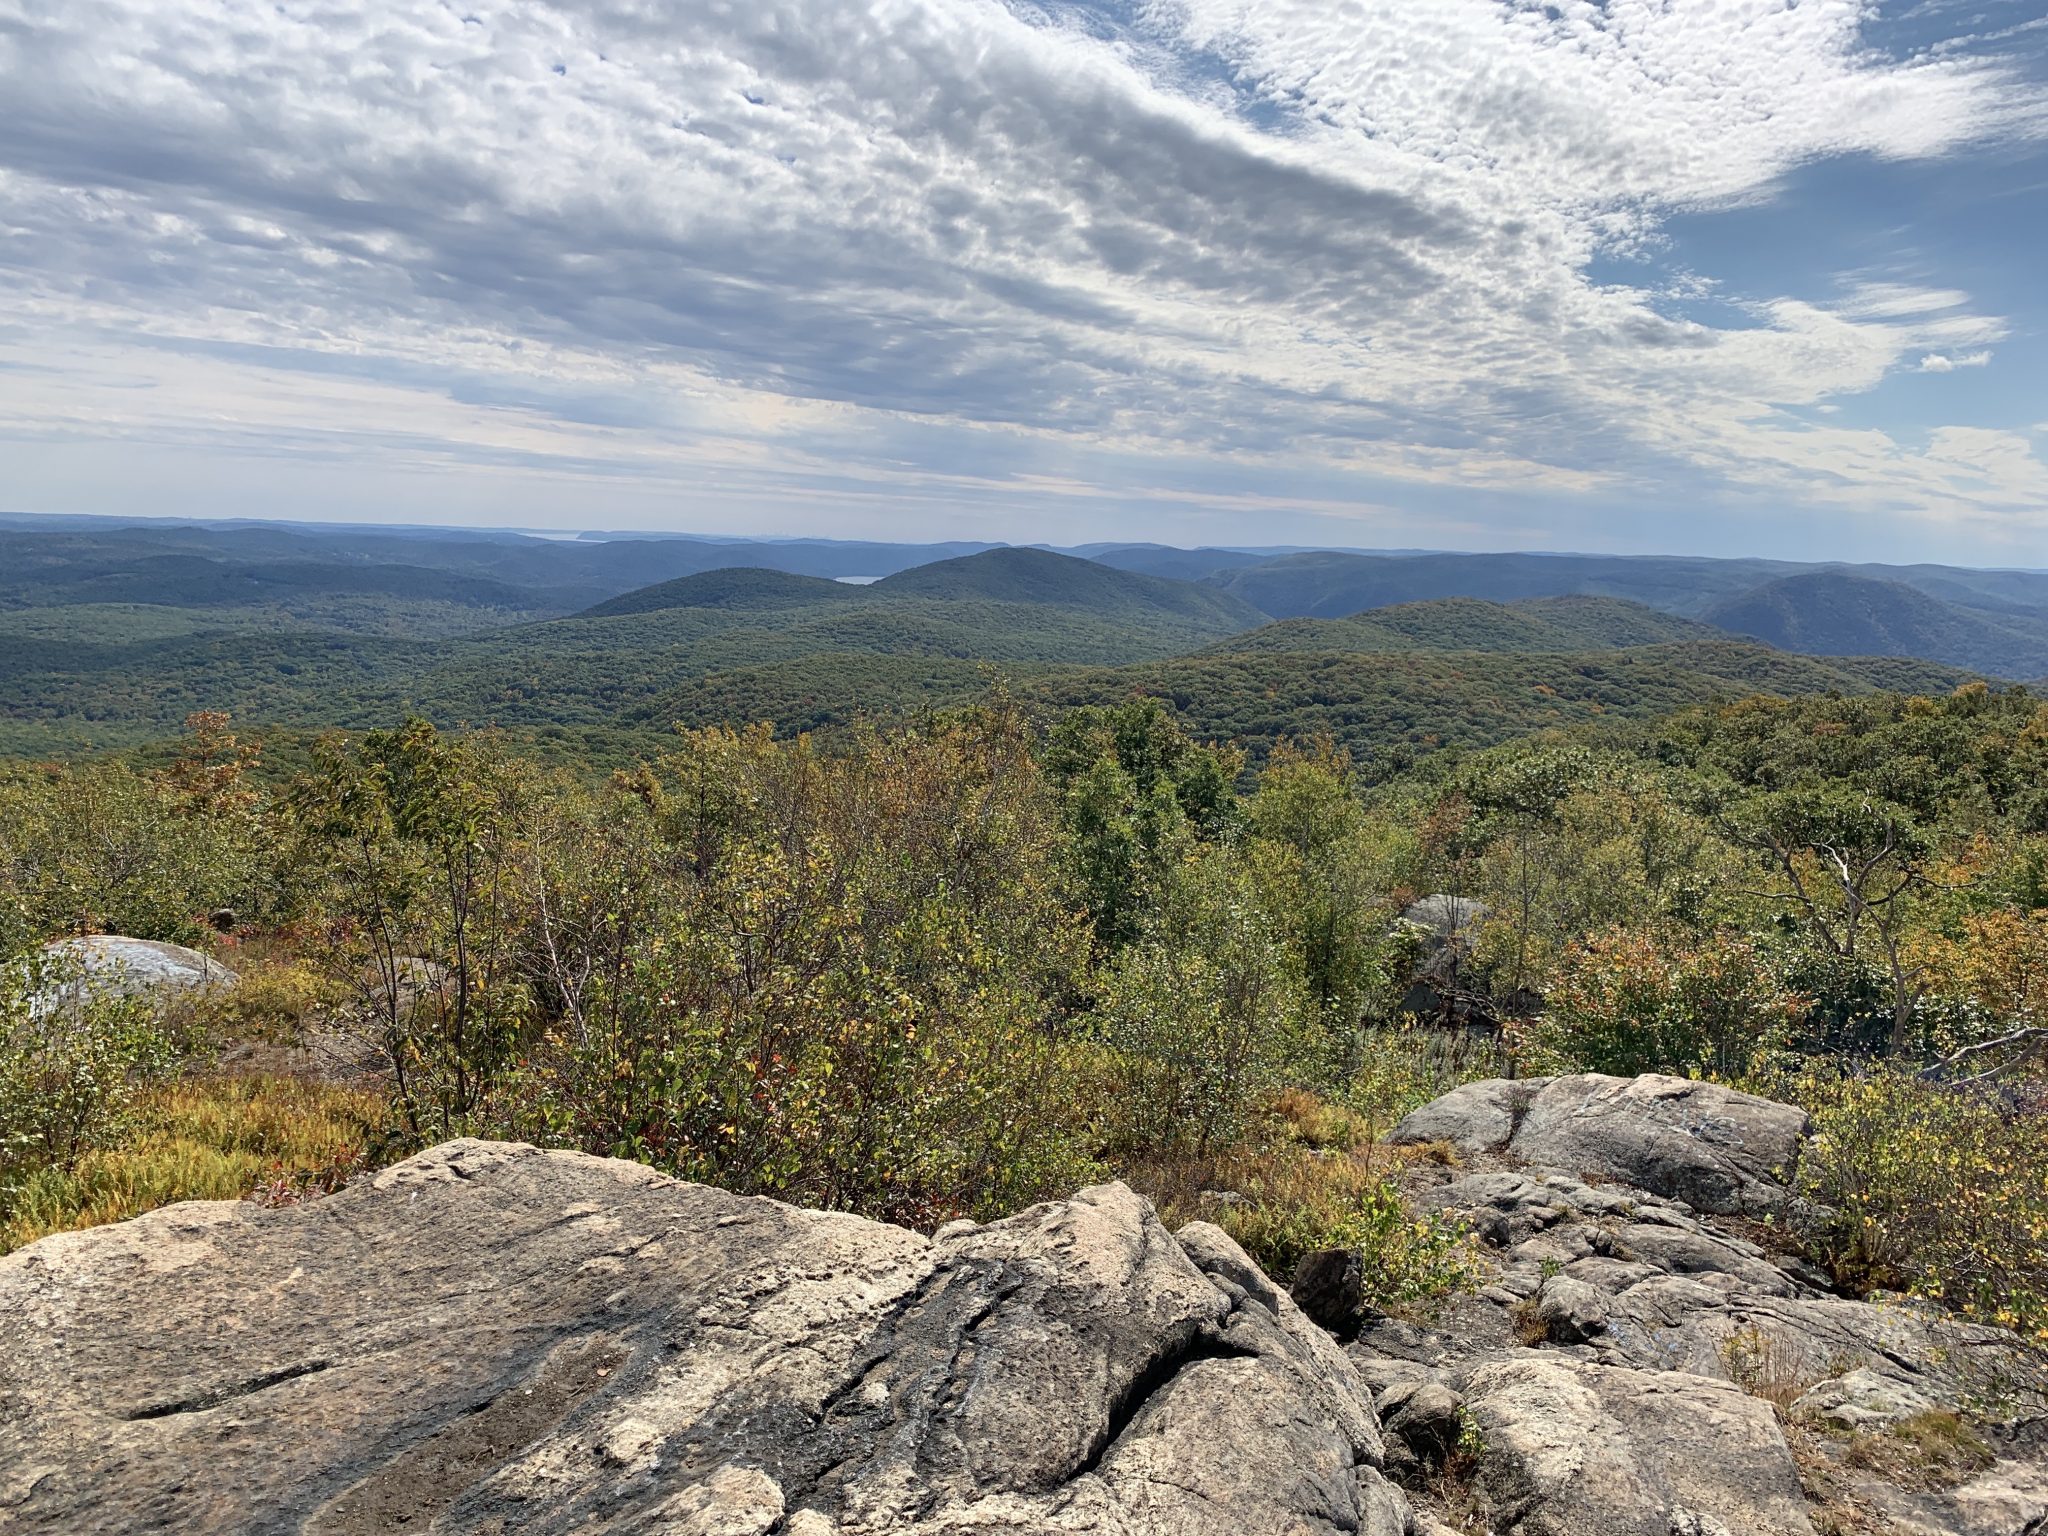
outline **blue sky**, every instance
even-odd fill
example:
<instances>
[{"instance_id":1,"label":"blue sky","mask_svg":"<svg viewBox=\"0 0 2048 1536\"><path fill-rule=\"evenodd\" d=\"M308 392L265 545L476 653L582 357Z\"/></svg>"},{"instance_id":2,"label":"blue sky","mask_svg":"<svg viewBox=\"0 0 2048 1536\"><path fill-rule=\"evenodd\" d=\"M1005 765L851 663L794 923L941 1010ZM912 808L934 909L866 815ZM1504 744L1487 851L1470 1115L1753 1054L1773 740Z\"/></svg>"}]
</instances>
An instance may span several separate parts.
<instances>
[{"instance_id":1,"label":"blue sky","mask_svg":"<svg viewBox=\"0 0 2048 1536\"><path fill-rule=\"evenodd\" d=\"M0 0L0 505L7 509L846 535L1693 552L2048 565L2048 15L2042 4L1791 0L1183 0L1088 4L984 0Z\"/></svg>"}]
</instances>

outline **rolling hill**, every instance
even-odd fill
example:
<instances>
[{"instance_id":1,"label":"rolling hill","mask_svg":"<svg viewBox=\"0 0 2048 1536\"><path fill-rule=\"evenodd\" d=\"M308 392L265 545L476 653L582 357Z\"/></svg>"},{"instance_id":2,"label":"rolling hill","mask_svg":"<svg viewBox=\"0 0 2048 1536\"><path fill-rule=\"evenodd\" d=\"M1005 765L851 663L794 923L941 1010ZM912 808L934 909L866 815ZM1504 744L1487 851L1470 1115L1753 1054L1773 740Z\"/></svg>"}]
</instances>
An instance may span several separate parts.
<instances>
[{"instance_id":1,"label":"rolling hill","mask_svg":"<svg viewBox=\"0 0 2048 1536\"><path fill-rule=\"evenodd\" d=\"M152 621L131 608L89 642L48 624L0 626L0 718L21 725L11 739L26 742L38 726L52 742L140 740L169 733L192 710L221 707L249 720L306 728L371 725L414 710L440 720L511 727L665 725L652 703L684 680L734 674L754 678L772 703L787 691L770 676L817 677L847 707L895 707L905 689L870 685L880 678L933 674L981 677L984 662L1018 668L1118 665L1184 654L1262 620L1242 604L1204 587L1115 571L1064 555L1004 549L947 561L864 587L765 569L720 570L672 579L597 604L581 614L436 640L335 634L300 625L181 627Z\"/></svg>"},{"instance_id":2,"label":"rolling hill","mask_svg":"<svg viewBox=\"0 0 2048 1536\"><path fill-rule=\"evenodd\" d=\"M1827 570L1787 576L1715 605L1702 617L1721 630L1754 637L1781 649L1809 654L1918 657L1973 666L2009 676L2032 677L2048 670L2048 623L2023 609L1995 617L1952 601L1943 601L1905 584Z\"/></svg>"},{"instance_id":3,"label":"rolling hill","mask_svg":"<svg viewBox=\"0 0 2048 1536\"><path fill-rule=\"evenodd\" d=\"M0 520L0 744L33 753L162 740L194 709L227 708L254 730L377 726L414 710L441 721L608 740L617 751L655 740L671 723L768 719L790 730L970 699L997 668L1047 706L1155 691L1173 700L1206 735L1242 738L1257 751L1280 737L1327 731L1375 763L1557 725L1641 715L1723 694L1950 687L1969 672L2033 677L2048 671L2046 575L1941 568L1797 567L1759 562L1561 556L1305 553L1089 546L1103 561L1045 549L666 539L559 540L454 531L73 523L36 531ZM1703 626L1699 614L1776 639L1780 651ZM1196 582L1119 568L1108 560L1207 574ZM1788 654L1793 649L1879 652L1860 661ZM826 574L881 575L871 586L827 580Z\"/></svg>"},{"instance_id":4,"label":"rolling hill","mask_svg":"<svg viewBox=\"0 0 2048 1536\"><path fill-rule=\"evenodd\" d=\"M1569 596L1616 598L1814 655L1916 655L1998 675L2033 676L2048 666L2048 572L1976 571L1934 566L1805 566L1757 560L1521 554L1371 555L1321 552L1277 557L1206 578L1277 617L1335 619L1398 605L1462 598L1508 603Z\"/></svg>"},{"instance_id":5,"label":"rolling hill","mask_svg":"<svg viewBox=\"0 0 2048 1536\"><path fill-rule=\"evenodd\" d=\"M871 590L877 596L991 600L1072 608L1105 617L1132 619L1169 618L1212 628L1215 634L1234 633L1266 622L1268 616L1240 598L1203 585L1114 569L1093 561L1039 549L1005 548L916 567L875 583Z\"/></svg>"},{"instance_id":6,"label":"rolling hill","mask_svg":"<svg viewBox=\"0 0 2048 1536\"><path fill-rule=\"evenodd\" d=\"M1971 676L1958 669L1909 661L1808 658L1724 638L1590 653L1521 654L1461 651L1362 653L1264 652L1195 655L1111 668L1042 667L1006 670L1018 692L1049 707L1112 703L1139 693L1165 698L1200 738L1242 742L1256 762L1279 741L1325 734L1351 751L1368 778L1389 775L1438 750L1483 747L1537 730L1651 718L1686 705L1763 693L1948 692ZM789 666L736 669L689 679L649 703L649 718L695 725L764 717L785 731L826 729L868 714L900 714L929 704L966 702L986 687L986 670L968 663L894 657L848 673L824 657Z\"/></svg>"},{"instance_id":7,"label":"rolling hill","mask_svg":"<svg viewBox=\"0 0 2048 1536\"><path fill-rule=\"evenodd\" d=\"M1592 597L1537 598L1506 604L1471 598L1450 598L1378 608L1343 619L1291 618L1221 641L1209 648L1210 654L1241 652L1347 652L1368 653L1416 651L1572 652L1723 638L1714 628L1619 599Z\"/></svg>"},{"instance_id":8,"label":"rolling hill","mask_svg":"<svg viewBox=\"0 0 2048 1536\"><path fill-rule=\"evenodd\" d=\"M1310 553L1279 557L1214 578L1216 584L1276 617L1340 617L1395 604L1464 596L1502 603L1575 594L1617 597L1690 617L1720 598L1799 569L1791 565L1767 561L1525 554L1434 554L1387 556L1338 553Z\"/></svg>"},{"instance_id":9,"label":"rolling hill","mask_svg":"<svg viewBox=\"0 0 2048 1536\"><path fill-rule=\"evenodd\" d=\"M755 567L739 567L703 572L640 588L586 609L579 618L617 617L680 608L703 608L757 612L860 600L868 589L833 580Z\"/></svg>"}]
</instances>

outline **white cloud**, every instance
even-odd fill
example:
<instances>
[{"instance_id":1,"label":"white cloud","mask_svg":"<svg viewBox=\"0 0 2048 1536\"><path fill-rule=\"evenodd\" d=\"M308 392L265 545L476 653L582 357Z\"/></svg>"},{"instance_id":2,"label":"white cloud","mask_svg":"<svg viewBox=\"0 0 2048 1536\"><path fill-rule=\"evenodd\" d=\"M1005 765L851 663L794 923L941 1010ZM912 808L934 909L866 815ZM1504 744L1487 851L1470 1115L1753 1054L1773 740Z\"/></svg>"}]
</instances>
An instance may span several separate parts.
<instances>
[{"instance_id":1,"label":"white cloud","mask_svg":"<svg viewBox=\"0 0 2048 1536\"><path fill-rule=\"evenodd\" d=\"M1764 198L1784 172L1823 156L1927 157L2041 129L2041 97L1995 57L1934 54L1888 62L1863 45L1864 0L1573 0L1157 0L1124 24L1080 7L1006 8L989 0L766 0L680 7L657 0L502 0L472 9L433 0L0 0L0 334L20 361L61 365L62 390L0 371L0 411L20 430L311 455L359 450L442 467L514 459L660 476L698 465L966 484L981 458L1054 460L1071 445L1121 461L1313 464L1382 482L1588 494L1694 478L1753 491L1959 515L2015 513L2011 466L1976 477L1852 434L1818 432L1786 410L1873 389L1894 369L1975 366L2007 330L1955 290L1866 277L1833 302L1746 295L1684 270L1637 288L1594 280L1596 255L1653 251L1667 214ZM141 348L159 388L121 392ZM1735 318L1688 318L1710 294Z\"/></svg>"},{"instance_id":2,"label":"white cloud","mask_svg":"<svg viewBox=\"0 0 2048 1536\"><path fill-rule=\"evenodd\" d=\"M1982 367L1988 365L1993 355L1989 349L1951 356L1940 353L1928 353L1922 356L1918 365L1918 371L1932 373L1948 373L1960 368Z\"/></svg>"}]
</instances>

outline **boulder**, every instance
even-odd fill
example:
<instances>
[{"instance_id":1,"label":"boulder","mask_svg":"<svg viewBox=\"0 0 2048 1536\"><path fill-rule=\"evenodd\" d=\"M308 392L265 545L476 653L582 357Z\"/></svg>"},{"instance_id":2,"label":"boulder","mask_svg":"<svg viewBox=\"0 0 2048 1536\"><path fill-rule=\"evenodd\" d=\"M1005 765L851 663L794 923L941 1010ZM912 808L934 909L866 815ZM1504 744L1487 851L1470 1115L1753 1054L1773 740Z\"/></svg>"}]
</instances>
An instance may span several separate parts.
<instances>
[{"instance_id":1,"label":"boulder","mask_svg":"<svg viewBox=\"0 0 2048 1536\"><path fill-rule=\"evenodd\" d=\"M1466 1404L1484 1444L1479 1474L1503 1536L1813 1536L1798 1469L1770 1407L1726 1382L1674 1372L1647 1372L1588 1364L1553 1355L1522 1355L1481 1368L1467 1385Z\"/></svg>"},{"instance_id":2,"label":"boulder","mask_svg":"<svg viewBox=\"0 0 2048 1536\"><path fill-rule=\"evenodd\" d=\"M1536 1312L1550 1341L1569 1344L1588 1342L1607 1332L1610 1314L1610 1302L1607 1294L1594 1285L1564 1273L1545 1279L1535 1298Z\"/></svg>"},{"instance_id":3,"label":"boulder","mask_svg":"<svg viewBox=\"0 0 2048 1536\"><path fill-rule=\"evenodd\" d=\"M1569 1077L1487 1081L1464 1086L1403 1118L1390 1138L1398 1145L1450 1141L1469 1157L1493 1156L1591 1179L1611 1180L1715 1214L1762 1216L1782 1211L1789 1200L1784 1181L1794 1167L1809 1125L1804 1111L1711 1084L1655 1074L1630 1079L1590 1074Z\"/></svg>"},{"instance_id":4,"label":"boulder","mask_svg":"<svg viewBox=\"0 0 2048 1536\"><path fill-rule=\"evenodd\" d=\"M43 1006L57 1005L83 991L147 997L165 1003L184 996L230 989L239 983L238 973L199 951L171 943L108 935L94 935L53 941L42 948L41 959L46 981L36 1001Z\"/></svg>"},{"instance_id":5,"label":"boulder","mask_svg":"<svg viewBox=\"0 0 2048 1536\"><path fill-rule=\"evenodd\" d=\"M1443 1465L1457 1448L1464 1432L1463 1399L1456 1391L1432 1377L1420 1374L1397 1383L1378 1395L1376 1401L1387 1446L1390 1467L1416 1477Z\"/></svg>"},{"instance_id":6,"label":"boulder","mask_svg":"<svg viewBox=\"0 0 2048 1536\"><path fill-rule=\"evenodd\" d=\"M1475 900L1446 893L1437 893L1417 899L1402 912L1402 920L1427 933L1439 944L1469 948L1491 916L1489 906Z\"/></svg>"},{"instance_id":7,"label":"boulder","mask_svg":"<svg viewBox=\"0 0 2048 1536\"><path fill-rule=\"evenodd\" d=\"M0 1260L0 1522L11 1532L210 1530L344 1536L383 1530L719 1533L724 1536L1001 1532L1405 1534L1412 1524L1406 1500L1380 1476L1384 1453L1370 1396L1343 1353L1217 1228L1197 1223L1175 1238L1128 1188L1108 1184L983 1227L957 1222L937 1237L677 1182L632 1164L507 1144L458 1140L310 1205L271 1211L244 1202L176 1205L115 1226L50 1237Z\"/></svg>"},{"instance_id":8,"label":"boulder","mask_svg":"<svg viewBox=\"0 0 2048 1536\"><path fill-rule=\"evenodd\" d=\"M1793 1417L1825 1423L1844 1430L1867 1430L1891 1425L1934 1409L1935 1403L1911 1385L1863 1366L1840 1376L1824 1380L1802 1394L1791 1407Z\"/></svg>"},{"instance_id":9,"label":"boulder","mask_svg":"<svg viewBox=\"0 0 2048 1536\"><path fill-rule=\"evenodd\" d=\"M1300 1261L1290 1284L1290 1293L1297 1306L1318 1325L1339 1338L1354 1338L1370 1314L1365 1299L1363 1256L1357 1249L1326 1249L1309 1253Z\"/></svg>"},{"instance_id":10,"label":"boulder","mask_svg":"<svg viewBox=\"0 0 2048 1536\"><path fill-rule=\"evenodd\" d=\"M1469 1166L1410 1170L1422 1203L1466 1220L1496 1265L1481 1289L1427 1327L1374 1320L1350 1347L1358 1371L1379 1388L1390 1472L1425 1492L1433 1486L1395 1410L1432 1381L1461 1394L1477 1432L1476 1487L1494 1536L1805 1536L1810 1528L1959 1536L2048 1536L2048 1381L2040 1353L2007 1331L1965 1323L1927 1303L1842 1298L1814 1266L1759 1245L1770 1232L1740 1215L1787 1206L1780 1170L1796 1160L1805 1119L1797 1110L1671 1079L1562 1078L1470 1084L1403 1121L1400 1140L1460 1142ZM1966 1430L1976 1458L1935 1455L1945 1418Z\"/></svg>"}]
</instances>

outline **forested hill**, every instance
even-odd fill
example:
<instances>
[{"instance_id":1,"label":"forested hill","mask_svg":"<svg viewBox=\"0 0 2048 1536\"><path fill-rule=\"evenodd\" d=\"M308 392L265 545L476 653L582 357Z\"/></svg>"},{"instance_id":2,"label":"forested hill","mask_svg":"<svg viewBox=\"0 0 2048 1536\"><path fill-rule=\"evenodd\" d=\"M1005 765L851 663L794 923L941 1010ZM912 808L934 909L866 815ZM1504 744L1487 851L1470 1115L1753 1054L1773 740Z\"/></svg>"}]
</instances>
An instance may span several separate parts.
<instances>
[{"instance_id":1,"label":"forested hill","mask_svg":"<svg viewBox=\"0 0 2048 1536\"><path fill-rule=\"evenodd\" d=\"M1204 575L1204 582L1243 598L1276 618L1338 619L1403 604L1465 598L1512 604L1570 596L1619 599L1811 655L1917 655L1990 674L2035 677L2048 670L2048 571L1980 571L1934 566L1805 566L1773 561L1529 554L1370 555L1323 551L1263 557L1243 556ZM1152 557L1140 549L1119 554L1143 568Z\"/></svg>"},{"instance_id":2,"label":"forested hill","mask_svg":"<svg viewBox=\"0 0 2048 1536\"><path fill-rule=\"evenodd\" d=\"M1977 665L2008 676L2032 678L2048 674L2048 625L2026 610L2010 613L1967 608L1926 594L1901 582L1875 580L1839 570L1790 575L1716 605L1705 614L1706 622L1725 630L1750 635L1781 649L1842 654L1972 658Z\"/></svg>"},{"instance_id":3,"label":"forested hill","mask_svg":"<svg viewBox=\"0 0 2048 1536\"><path fill-rule=\"evenodd\" d=\"M858 600L866 589L833 580L753 567L740 567L693 574L638 589L589 608L579 617L596 618L625 616L675 609L701 608L760 611Z\"/></svg>"},{"instance_id":4,"label":"forested hill","mask_svg":"<svg viewBox=\"0 0 2048 1536\"><path fill-rule=\"evenodd\" d=\"M1505 604L1470 598L1450 598L1378 608L1343 619L1286 619L1220 642L1210 649L1217 652L1262 651L1375 652L1417 650L1531 652L1590 650L1727 638L1721 630L1624 600L1592 597L1554 597Z\"/></svg>"},{"instance_id":5,"label":"forested hill","mask_svg":"<svg viewBox=\"0 0 2048 1536\"><path fill-rule=\"evenodd\" d=\"M1750 560L1659 559L1535 554L1429 554L1409 556L1371 556L1334 551L1285 555L1211 577L1216 584L1275 617L1335 618L1401 603L1458 597L1504 602L1567 595L1614 596L1690 617L1717 600L1800 569L1789 564Z\"/></svg>"},{"instance_id":6,"label":"forested hill","mask_svg":"<svg viewBox=\"0 0 2048 1536\"><path fill-rule=\"evenodd\" d=\"M785 732L896 717L978 696L996 670L1045 705L1161 693L1210 736L1244 739L1255 755L1286 736L1326 731L1374 763L1750 692L1945 691L1969 675L2037 677L2048 663L2030 644L2048 631L2048 576L1929 567L1815 572L1757 562L1102 547L1105 562L1047 549L682 540L548 540L512 535L376 530L76 526L39 532L0 524L0 743L7 750L65 752L164 739L194 710L227 709L253 728L372 727L414 711L440 722L652 740L675 724L768 720ZM1783 648L1728 632L1748 625Z\"/></svg>"},{"instance_id":7,"label":"forested hill","mask_svg":"<svg viewBox=\"0 0 2048 1536\"><path fill-rule=\"evenodd\" d=\"M1219 632L1240 630L1264 623L1269 616L1242 599L1203 585L1119 570L1088 560L1039 549L1006 548L917 567L877 582L872 590L880 596L986 600L1070 607L1107 617L1163 616L1215 627Z\"/></svg>"}]
</instances>

